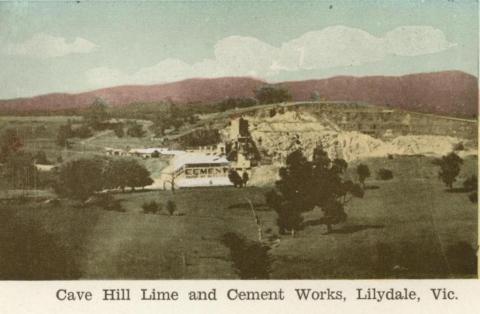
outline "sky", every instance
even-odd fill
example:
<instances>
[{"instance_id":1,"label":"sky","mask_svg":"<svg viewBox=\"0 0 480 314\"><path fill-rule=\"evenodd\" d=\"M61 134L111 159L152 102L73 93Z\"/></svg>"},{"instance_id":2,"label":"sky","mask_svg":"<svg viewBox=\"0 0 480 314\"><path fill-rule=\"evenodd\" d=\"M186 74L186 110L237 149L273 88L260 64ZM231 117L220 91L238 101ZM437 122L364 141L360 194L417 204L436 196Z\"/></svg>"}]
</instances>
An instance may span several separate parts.
<instances>
[{"instance_id":1,"label":"sky","mask_svg":"<svg viewBox=\"0 0 480 314\"><path fill-rule=\"evenodd\" d=\"M250 76L272 82L324 78L339 75L397 75L448 70L459 70L478 76L478 2L474 0L409 0L351 1L179 1L92 2L76 1L0 2L0 99L23 97L55 92L78 92L119 85L164 83L195 77Z\"/></svg>"}]
</instances>

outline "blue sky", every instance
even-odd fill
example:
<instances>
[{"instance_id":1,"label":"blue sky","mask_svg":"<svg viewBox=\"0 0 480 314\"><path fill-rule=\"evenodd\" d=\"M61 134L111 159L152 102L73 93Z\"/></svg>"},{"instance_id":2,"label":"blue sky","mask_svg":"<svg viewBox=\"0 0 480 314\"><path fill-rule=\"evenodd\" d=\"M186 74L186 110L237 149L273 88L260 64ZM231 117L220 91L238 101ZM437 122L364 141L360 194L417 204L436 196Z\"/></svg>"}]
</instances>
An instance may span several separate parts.
<instances>
[{"instance_id":1,"label":"blue sky","mask_svg":"<svg viewBox=\"0 0 480 314\"><path fill-rule=\"evenodd\" d=\"M12 98L54 92L76 92L122 84L152 84L173 81L191 77L252 76L271 81L311 79L342 75L395 75L446 70L460 70L478 76L478 2L465 0L405 1L279 1L265 2L247 1L225 2L218 1L158 2L0 2L0 98Z\"/></svg>"}]
</instances>

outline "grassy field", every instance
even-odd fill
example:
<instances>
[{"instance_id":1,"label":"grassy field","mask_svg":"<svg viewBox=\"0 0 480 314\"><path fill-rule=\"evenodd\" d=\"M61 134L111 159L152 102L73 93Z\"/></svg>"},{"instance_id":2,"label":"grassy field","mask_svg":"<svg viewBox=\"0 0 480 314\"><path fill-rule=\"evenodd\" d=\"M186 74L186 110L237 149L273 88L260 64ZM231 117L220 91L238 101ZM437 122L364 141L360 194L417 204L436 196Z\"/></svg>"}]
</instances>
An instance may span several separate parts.
<instances>
[{"instance_id":1,"label":"grassy field","mask_svg":"<svg viewBox=\"0 0 480 314\"><path fill-rule=\"evenodd\" d=\"M38 201L0 202L1 244L2 268L13 263L25 277L25 266L35 279L31 264L46 268L56 265L61 270L50 277L65 278L155 279L160 278L239 278L232 264L229 250L220 241L226 232L235 232L253 240L257 240L257 230L247 199L252 201L260 217L265 237L273 237L278 233L275 223L276 215L265 206L264 193L266 189L250 187L241 189L229 188L212 188L171 191L147 191L114 195L122 202L125 212L106 211L95 207L83 208L74 202L63 200L58 204L47 204L40 197ZM373 172L381 167L393 170L395 179L389 181L367 180L368 188L364 199L355 199L347 209L348 221L335 227L335 232L327 235L325 226L314 224L322 212L315 210L305 215L306 227L294 237L281 235L279 243L270 249L271 263L270 278L393 278L435 278L464 277L458 270L459 259L451 253L458 242L465 242L472 247L477 247L477 206L469 201L466 193L448 193L436 175L437 169L427 157L396 157L392 159L365 160ZM164 211L160 214L143 214L141 204L153 200L164 204L169 200L176 201L177 214L170 216ZM469 157L464 163L461 177L476 173L477 157ZM354 163L350 169L353 178Z\"/></svg>"}]
</instances>

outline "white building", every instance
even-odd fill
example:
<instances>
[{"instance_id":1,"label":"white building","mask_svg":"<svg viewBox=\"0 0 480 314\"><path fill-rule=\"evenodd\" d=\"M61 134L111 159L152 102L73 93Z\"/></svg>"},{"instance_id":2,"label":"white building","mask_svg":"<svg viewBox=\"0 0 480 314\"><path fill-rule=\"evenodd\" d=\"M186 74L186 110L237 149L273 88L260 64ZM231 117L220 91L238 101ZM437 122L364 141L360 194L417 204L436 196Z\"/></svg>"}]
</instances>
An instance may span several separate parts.
<instances>
[{"instance_id":1,"label":"white building","mask_svg":"<svg viewBox=\"0 0 480 314\"><path fill-rule=\"evenodd\" d=\"M183 154L179 154L173 157L169 166L162 171L161 181L163 188L168 189L172 187L172 185L176 188L201 187L214 186L233 186L228 177L228 173L230 169L230 163L225 157L195 153L185 153Z\"/></svg>"}]
</instances>

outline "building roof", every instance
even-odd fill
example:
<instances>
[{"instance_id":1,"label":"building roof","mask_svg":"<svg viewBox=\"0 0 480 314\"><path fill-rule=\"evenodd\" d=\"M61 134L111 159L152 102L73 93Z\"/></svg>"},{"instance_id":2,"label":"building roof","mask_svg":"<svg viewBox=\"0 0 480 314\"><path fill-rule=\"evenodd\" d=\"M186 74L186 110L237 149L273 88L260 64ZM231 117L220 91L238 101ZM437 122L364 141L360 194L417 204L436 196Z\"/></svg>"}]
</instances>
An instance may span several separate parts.
<instances>
[{"instance_id":1,"label":"building roof","mask_svg":"<svg viewBox=\"0 0 480 314\"><path fill-rule=\"evenodd\" d=\"M229 164L229 161L224 157L219 156L202 154L198 153L185 153L176 155L172 161L174 170L176 170L187 164Z\"/></svg>"},{"instance_id":2,"label":"building roof","mask_svg":"<svg viewBox=\"0 0 480 314\"><path fill-rule=\"evenodd\" d=\"M128 152L130 153L147 154L151 154L155 152L156 151L159 153L163 153L169 149L165 148L158 148L155 147L151 148L144 148L132 149Z\"/></svg>"}]
</instances>

